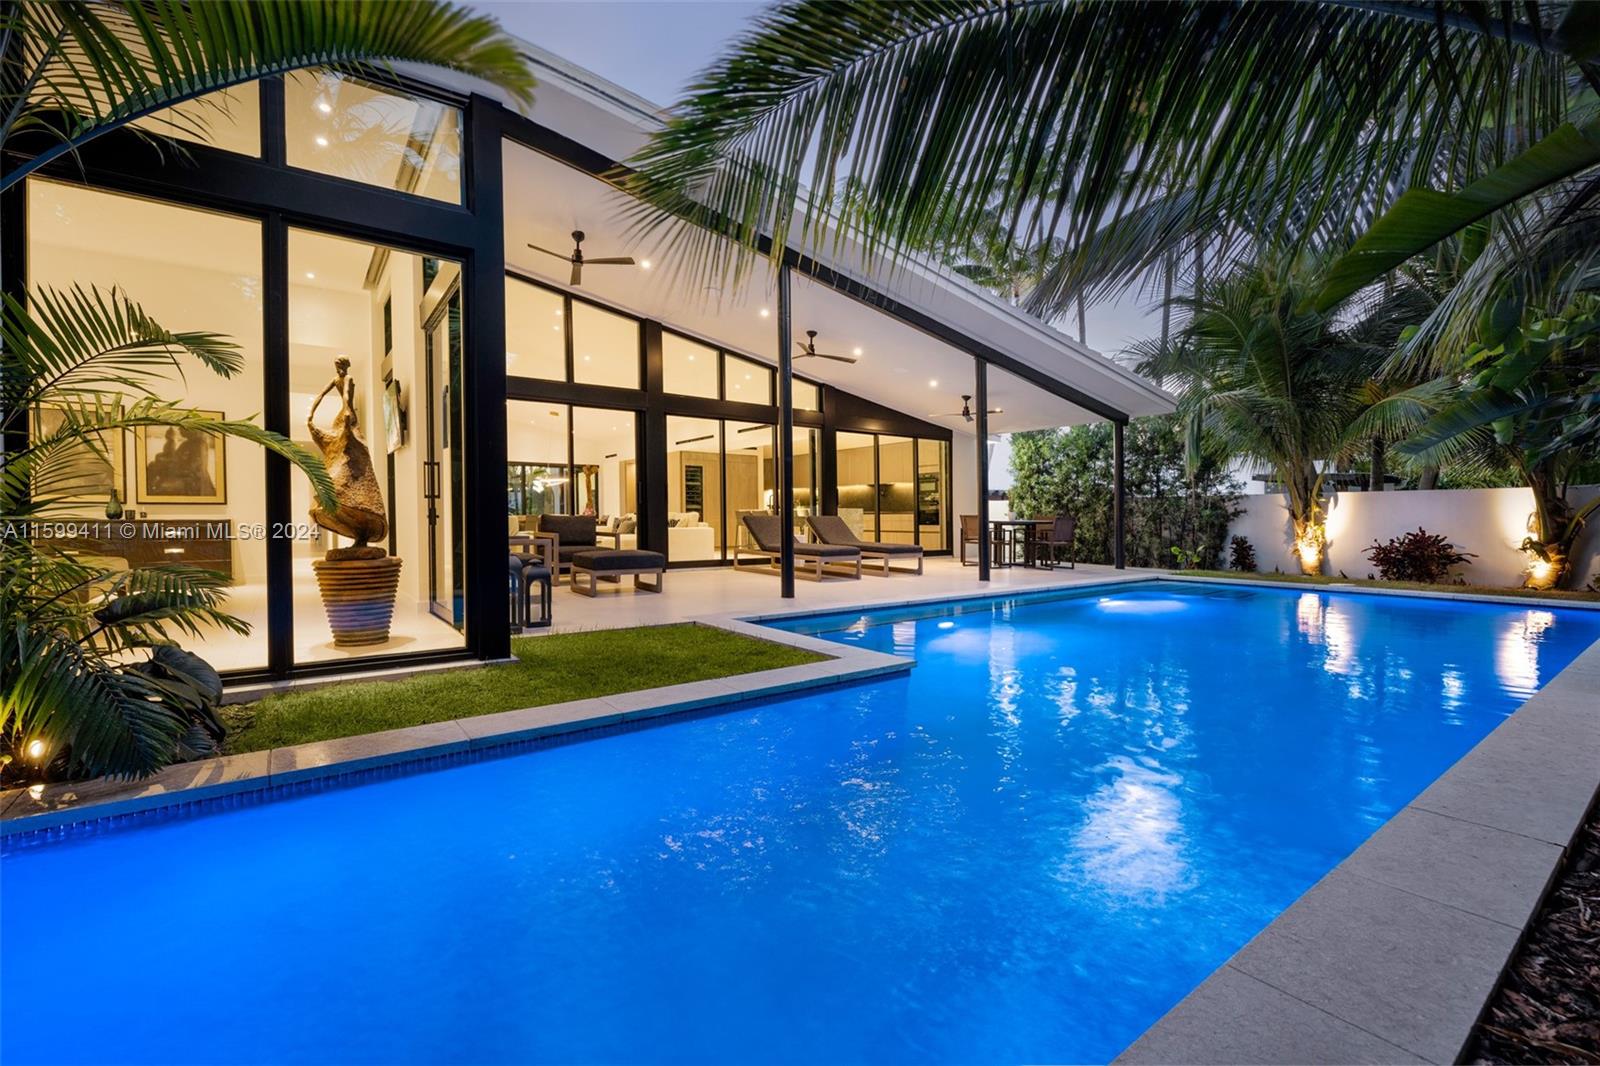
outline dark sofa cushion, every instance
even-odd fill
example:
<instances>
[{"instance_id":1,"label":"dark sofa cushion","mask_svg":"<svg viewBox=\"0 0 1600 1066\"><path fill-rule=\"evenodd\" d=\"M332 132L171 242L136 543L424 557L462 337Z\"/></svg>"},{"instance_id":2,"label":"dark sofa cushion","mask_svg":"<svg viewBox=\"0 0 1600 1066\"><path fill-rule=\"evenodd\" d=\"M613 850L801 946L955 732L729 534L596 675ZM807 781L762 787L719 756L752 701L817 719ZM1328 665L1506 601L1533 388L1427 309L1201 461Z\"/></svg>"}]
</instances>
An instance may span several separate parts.
<instances>
[{"instance_id":1,"label":"dark sofa cushion","mask_svg":"<svg viewBox=\"0 0 1600 1066\"><path fill-rule=\"evenodd\" d=\"M794 552L797 557L848 558L858 557L860 553L856 547L835 545L824 545L797 543L794 547Z\"/></svg>"},{"instance_id":2,"label":"dark sofa cushion","mask_svg":"<svg viewBox=\"0 0 1600 1066\"><path fill-rule=\"evenodd\" d=\"M662 553L635 549L610 549L606 550L592 550L578 554L572 561L574 568L591 571L664 569L666 559Z\"/></svg>"},{"instance_id":3,"label":"dark sofa cushion","mask_svg":"<svg viewBox=\"0 0 1600 1066\"><path fill-rule=\"evenodd\" d=\"M554 533L559 537L562 549L569 545L581 545L594 546L596 542L596 520L594 516L544 514L539 517L539 532Z\"/></svg>"}]
</instances>

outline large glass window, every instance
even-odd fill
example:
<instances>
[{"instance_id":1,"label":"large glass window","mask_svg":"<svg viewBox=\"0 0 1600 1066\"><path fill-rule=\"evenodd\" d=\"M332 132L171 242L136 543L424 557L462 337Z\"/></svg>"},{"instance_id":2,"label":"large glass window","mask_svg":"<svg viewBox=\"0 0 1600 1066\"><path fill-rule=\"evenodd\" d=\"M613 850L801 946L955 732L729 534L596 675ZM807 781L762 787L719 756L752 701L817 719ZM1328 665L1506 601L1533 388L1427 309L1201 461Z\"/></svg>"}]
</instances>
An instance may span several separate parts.
<instances>
[{"instance_id":1,"label":"large glass window","mask_svg":"<svg viewBox=\"0 0 1600 1066\"><path fill-rule=\"evenodd\" d=\"M820 497L817 489L820 484L819 465L819 431L812 428L796 427L793 431L794 465L794 499L796 516L802 518L800 523L802 535L805 535L803 516L812 513L820 513Z\"/></svg>"},{"instance_id":2,"label":"large glass window","mask_svg":"<svg viewBox=\"0 0 1600 1066\"><path fill-rule=\"evenodd\" d=\"M115 289L137 303L161 326L176 331L207 331L226 335L241 348L242 368L228 379L192 362L154 388L158 397L220 418L252 419L262 410L264 397L262 233L258 222L33 178L27 184L28 279L33 287ZM92 536L55 539L55 545L115 571L175 561L222 573L230 583L223 608L251 625L248 635L207 627L199 638L184 637L184 644L220 670L258 669L267 666L265 456L257 445L153 426L104 436L99 454L90 448L74 460L73 515L105 525ZM33 411L31 430L37 440L60 429L69 412L46 407ZM106 515L119 512L125 523L111 528Z\"/></svg>"},{"instance_id":3,"label":"large glass window","mask_svg":"<svg viewBox=\"0 0 1600 1066\"><path fill-rule=\"evenodd\" d=\"M949 547L945 540L949 477L949 442L918 438L916 445L918 474L917 483L917 528L918 542L927 550L943 550Z\"/></svg>"},{"instance_id":4,"label":"large glass window","mask_svg":"<svg viewBox=\"0 0 1600 1066\"><path fill-rule=\"evenodd\" d=\"M514 400L507 403L507 449L509 534L529 532L537 528L539 516L545 514L571 514L573 496L569 467L570 414L567 405Z\"/></svg>"},{"instance_id":5,"label":"large glass window","mask_svg":"<svg viewBox=\"0 0 1600 1066\"><path fill-rule=\"evenodd\" d=\"M564 298L558 293L507 276L505 284L506 312L506 372L513 376L558 380L567 379Z\"/></svg>"},{"instance_id":6,"label":"large glass window","mask_svg":"<svg viewBox=\"0 0 1600 1066\"><path fill-rule=\"evenodd\" d=\"M667 419L668 495L668 560L675 562L716 560L722 557L723 534L721 425L718 420L670 415Z\"/></svg>"},{"instance_id":7,"label":"large glass window","mask_svg":"<svg viewBox=\"0 0 1600 1066\"><path fill-rule=\"evenodd\" d=\"M459 265L390 248L292 228L289 234L289 331L292 432L296 440L329 456L342 497L341 508L359 516L375 510L387 529L369 543L402 560L394 614L386 643L351 646L335 644L313 564L353 541L312 523L309 482L294 478L290 512L307 533L295 539L293 558L295 661L313 662L385 653L462 647L465 606L464 579L465 511L462 488L469 441L461 423L462 354L460 276Z\"/></svg>"},{"instance_id":8,"label":"large glass window","mask_svg":"<svg viewBox=\"0 0 1600 1066\"><path fill-rule=\"evenodd\" d=\"M730 422L724 426L725 456L724 522L728 535L730 558L734 547L753 546L742 517L752 514L774 513L776 485L775 454L776 430L772 424Z\"/></svg>"},{"instance_id":9,"label":"large glass window","mask_svg":"<svg viewBox=\"0 0 1600 1066\"><path fill-rule=\"evenodd\" d=\"M666 392L716 399L718 395L718 354L717 350L664 331L662 336L663 386Z\"/></svg>"},{"instance_id":10,"label":"large glass window","mask_svg":"<svg viewBox=\"0 0 1600 1066\"><path fill-rule=\"evenodd\" d=\"M291 166L452 203L461 203L461 110L442 103L381 88L337 71L299 71L284 76L286 159Z\"/></svg>"},{"instance_id":11,"label":"large glass window","mask_svg":"<svg viewBox=\"0 0 1600 1066\"><path fill-rule=\"evenodd\" d=\"M774 373L771 367L729 354L725 358L725 380L726 386L724 400L766 405L774 404L773 385Z\"/></svg>"},{"instance_id":12,"label":"large glass window","mask_svg":"<svg viewBox=\"0 0 1600 1066\"><path fill-rule=\"evenodd\" d=\"M878 471L876 494L880 540L897 543L916 543L915 497L915 471L912 439L903 437L880 436L878 440Z\"/></svg>"},{"instance_id":13,"label":"large glass window","mask_svg":"<svg viewBox=\"0 0 1600 1066\"><path fill-rule=\"evenodd\" d=\"M821 391L817 385L794 377L792 381L792 404L794 408L800 410L821 411Z\"/></svg>"},{"instance_id":14,"label":"large glass window","mask_svg":"<svg viewBox=\"0 0 1600 1066\"><path fill-rule=\"evenodd\" d=\"M836 485L838 496L838 514L858 535L867 540L878 540L876 485L877 481L875 439L873 434L840 431L836 436Z\"/></svg>"},{"instance_id":15,"label":"large glass window","mask_svg":"<svg viewBox=\"0 0 1600 1066\"><path fill-rule=\"evenodd\" d=\"M622 521L630 521L636 527L637 470L634 414L630 411L577 407L572 410L573 468L577 513L595 515L602 528L619 531ZM637 534L636 528L625 531Z\"/></svg>"},{"instance_id":16,"label":"large glass window","mask_svg":"<svg viewBox=\"0 0 1600 1066\"><path fill-rule=\"evenodd\" d=\"M132 125L163 136L250 156L260 156L260 115L259 82L252 81L204 95L159 111L135 121Z\"/></svg>"},{"instance_id":17,"label":"large glass window","mask_svg":"<svg viewBox=\"0 0 1600 1066\"><path fill-rule=\"evenodd\" d=\"M639 331L639 323L635 320L574 299L571 306L574 380L579 383L637 389L641 386Z\"/></svg>"},{"instance_id":18,"label":"large glass window","mask_svg":"<svg viewBox=\"0 0 1600 1066\"><path fill-rule=\"evenodd\" d=\"M945 534L948 499L948 444L942 441L840 431L836 438L838 514L865 539L899 543L918 543L931 550L946 549Z\"/></svg>"}]
</instances>

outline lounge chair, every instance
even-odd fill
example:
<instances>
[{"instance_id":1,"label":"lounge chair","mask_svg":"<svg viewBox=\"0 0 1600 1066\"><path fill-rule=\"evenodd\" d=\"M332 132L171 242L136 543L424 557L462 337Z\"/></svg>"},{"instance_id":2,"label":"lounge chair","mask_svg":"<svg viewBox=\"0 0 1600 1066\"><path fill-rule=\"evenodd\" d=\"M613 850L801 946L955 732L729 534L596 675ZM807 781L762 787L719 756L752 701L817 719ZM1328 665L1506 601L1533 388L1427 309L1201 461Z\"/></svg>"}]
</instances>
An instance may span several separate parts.
<instances>
[{"instance_id":1,"label":"lounge chair","mask_svg":"<svg viewBox=\"0 0 1600 1066\"><path fill-rule=\"evenodd\" d=\"M797 574L819 581L827 574L859 579L862 571L862 553L859 548L795 542L794 553ZM782 520L775 515L754 514L742 516L742 521L755 546L737 545L733 553L733 567L739 569L741 556L759 556L767 561L759 568L776 571L780 557L783 529Z\"/></svg>"},{"instance_id":2,"label":"lounge chair","mask_svg":"<svg viewBox=\"0 0 1600 1066\"><path fill-rule=\"evenodd\" d=\"M866 541L859 538L844 520L836 515L807 515L806 520L813 534L822 545L856 547L864 560L879 560L882 564L882 573L886 575L892 572L923 574L923 550L921 546L912 544ZM905 566L890 566L893 560L915 563L915 569Z\"/></svg>"}]
</instances>

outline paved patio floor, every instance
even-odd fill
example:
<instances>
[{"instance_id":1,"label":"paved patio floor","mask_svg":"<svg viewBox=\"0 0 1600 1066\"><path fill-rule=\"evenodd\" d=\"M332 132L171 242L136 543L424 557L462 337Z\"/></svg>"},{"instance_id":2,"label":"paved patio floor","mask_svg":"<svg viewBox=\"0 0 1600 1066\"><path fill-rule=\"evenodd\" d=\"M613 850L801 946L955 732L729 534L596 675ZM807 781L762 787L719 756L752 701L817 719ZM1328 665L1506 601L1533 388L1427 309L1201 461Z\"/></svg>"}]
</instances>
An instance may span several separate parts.
<instances>
[{"instance_id":1,"label":"paved patio floor","mask_svg":"<svg viewBox=\"0 0 1600 1066\"><path fill-rule=\"evenodd\" d=\"M776 573L719 568L668 570L661 595L635 591L627 578L618 591L603 584L601 595L593 599L574 593L565 581L553 591L553 626L533 633L643 626L723 616L769 614L867 606L1065 586L1142 576L1156 571L1118 570L1108 566L1081 564L1075 569L1039 570L997 567L988 583L979 583L977 566L963 566L951 557L928 558L923 575L892 574L888 577L864 573L859 580L832 578L819 582L797 577L795 599L786 601L780 597L780 582Z\"/></svg>"}]
</instances>

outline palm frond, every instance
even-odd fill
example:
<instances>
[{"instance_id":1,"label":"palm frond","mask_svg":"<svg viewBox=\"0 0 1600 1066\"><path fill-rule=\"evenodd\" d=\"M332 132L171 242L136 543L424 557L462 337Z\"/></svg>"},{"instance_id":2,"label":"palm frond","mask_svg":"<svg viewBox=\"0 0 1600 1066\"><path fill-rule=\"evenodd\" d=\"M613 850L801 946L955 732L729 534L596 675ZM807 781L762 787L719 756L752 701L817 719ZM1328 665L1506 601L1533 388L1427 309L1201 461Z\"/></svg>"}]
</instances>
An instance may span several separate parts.
<instances>
[{"instance_id":1,"label":"palm frond","mask_svg":"<svg viewBox=\"0 0 1600 1066\"><path fill-rule=\"evenodd\" d=\"M0 190L107 130L223 88L300 68L327 66L393 82L392 64L410 61L452 69L495 83L521 103L530 100L534 81L527 60L491 18L441 0L275 0L271 3L185 3L138 0L13 0L5 5L0 30L10 37L5 63L0 65L0 145L23 133L39 136L51 145L0 177Z\"/></svg>"},{"instance_id":2,"label":"palm frond","mask_svg":"<svg viewBox=\"0 0 1600 1066\"><path fill-rule=\"evenodd\" d=\"M1461 185L1552 131L1566 115L1568 60L1557 51L1467 20L1426 24L1376 5L942 0L870 5L793 0L772 10L700 79L619 181L643 199L633 218L640 229L664 229L673 254L710 270L740 269L769 234L772 249L862 243L867 253L943 247L997 211L1014 241L1050 234L1074 245L1181 188L1208 190L1205 211L1237 216L1247 207L1316 213L1342 189L1402 182L1420 157ZM1159 241L1183 239L1182 212L1150 231ZM862 194L841 208L827 192L844 184ZM1425 7L1457 14L1468 6L1442 2ZM1487 161L1475 151L1486 139L1495 145Z\"/></svg>"}]
</instances>

